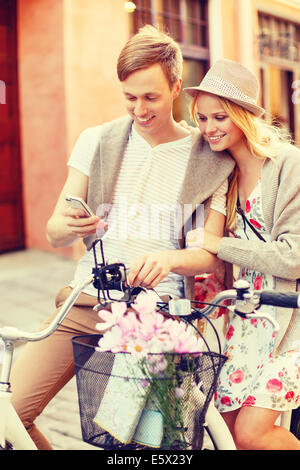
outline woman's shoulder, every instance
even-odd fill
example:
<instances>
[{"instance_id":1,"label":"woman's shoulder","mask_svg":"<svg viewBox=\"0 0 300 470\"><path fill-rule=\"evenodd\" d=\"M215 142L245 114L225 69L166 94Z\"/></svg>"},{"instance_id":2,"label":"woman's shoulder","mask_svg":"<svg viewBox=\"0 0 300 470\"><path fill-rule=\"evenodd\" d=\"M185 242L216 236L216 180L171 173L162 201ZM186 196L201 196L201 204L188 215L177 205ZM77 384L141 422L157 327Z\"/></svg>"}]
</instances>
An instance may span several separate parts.
<instances>
[{"instance_id":1,"label":"woman's shoulder","mask_svg":"<svg viewBox=\"0 0 300 470\"><path fill-rule=\"evenodd\" d=\"M296 145L285 143L281 145L275 160L271 159L267 159L265 163L264 167L267 172L277 170L277 173L281 173L281 172L286 170L288 171L292 169L300 168L300 149Z\"/></svg>"},{"instance_id":2,"label":"woman's shoulder","mask_svg":"<svg viewBox=\"0 0 300 470\"><path fill-rule=\"evenodd\" d=\"M287 162L291 164L300 164L300 148L297 146L292 144L286 143L287 144L282 144L280 151L278 155L278 161L282 162L282 164L286 163Z\"/></svg>"}]
</instances>

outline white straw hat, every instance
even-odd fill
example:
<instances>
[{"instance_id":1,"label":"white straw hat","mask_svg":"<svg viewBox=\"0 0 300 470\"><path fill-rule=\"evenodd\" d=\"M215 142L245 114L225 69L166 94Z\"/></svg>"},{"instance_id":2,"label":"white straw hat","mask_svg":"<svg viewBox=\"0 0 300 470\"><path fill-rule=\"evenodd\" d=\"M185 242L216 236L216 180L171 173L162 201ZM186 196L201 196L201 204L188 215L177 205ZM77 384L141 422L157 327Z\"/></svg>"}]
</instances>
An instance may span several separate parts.
<instances>
[{"instance_id":1,"label":"white straw hat","mask_svg":"<svg viewBox=\"0 0 300 470\"><path fill-rule=\"evenodd\" d=\"M256 116L260 116L264 114L265 110L256 104L259 92L259 84L257 78L251 71L241 64L227 59L220 59L211 67L204 77L199 86L185 88L184 91L194 97L200 91L204 91L229 100L252 112Z\"/></svg>"}]
</instances>

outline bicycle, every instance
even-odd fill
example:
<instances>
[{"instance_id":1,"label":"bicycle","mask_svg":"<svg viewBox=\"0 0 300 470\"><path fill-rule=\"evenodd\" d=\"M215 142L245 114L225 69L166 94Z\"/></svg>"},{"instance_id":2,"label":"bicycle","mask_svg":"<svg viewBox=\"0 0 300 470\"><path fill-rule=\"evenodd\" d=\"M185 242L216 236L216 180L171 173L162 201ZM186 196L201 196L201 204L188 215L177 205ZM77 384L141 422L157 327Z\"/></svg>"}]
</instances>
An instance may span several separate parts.
<instances>
[{"instance_id":1,"label":"bicycle","mask_svg":"<svg viewBox=\"0 0 300 470\"><path fill-rule=\"evenodd\" d=\"M14 346L16 342L40 341L54 333L65 317L82 291L91 283L98 289L98 309L102 308L114 301L125 301L129 305L134 301L137 295L141 292L142 288L130 288L126 283L126 266L121 263L113 263L109 264L105 263L102 241L97 239L93 245L95 264L92 274L76 285L49 326L40 332L26 332L14 327L7 326L0 328L0 336L4 343L4 354L0 380L0 449L36 450L36 446L27 432L11 403L11 394L9 378L13 360ZM224 291L216 296L209 305L201 309L193 308L187 299L179 299L179 301L162 302L157 305L161 311L177 317L195 327L192 323L196 320L205 318L211 324L208 316L226 300L231 300L235 302L230 308L237 314L244 318L263 318L271 322L276 331L279 326L270 315L255 312L262 304L294 308L300 308L300 294L292 292L260 291L250 292L248 283L237 281L232 289ZM235 445L231 435L223 419L211 401L207 405L203 426L212 440L215 449L224 450L236 450ZM120 299L111 298L110 291L117 289L122 291L124 296ZM281 425L289 428L290 417L284 412ZM102 262L98 263L95 246L100 243ZM217 354L221 355L221 344L216 331L219 350ZM202 391L198 388L198 397L202 398Z\"/></svg>"}]
</instances>

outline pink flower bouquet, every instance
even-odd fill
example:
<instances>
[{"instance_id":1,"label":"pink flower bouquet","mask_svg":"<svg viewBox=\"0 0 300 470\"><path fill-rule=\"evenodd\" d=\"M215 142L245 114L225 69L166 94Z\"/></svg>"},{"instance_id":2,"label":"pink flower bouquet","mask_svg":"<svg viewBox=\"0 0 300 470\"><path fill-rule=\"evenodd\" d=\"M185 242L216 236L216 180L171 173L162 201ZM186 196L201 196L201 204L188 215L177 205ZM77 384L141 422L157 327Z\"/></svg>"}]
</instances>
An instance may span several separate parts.
<instances>
[{"instance_id":1,"label":"pink flower bouquet","mask_svg":"<svg viewBox=\"0 0 300 470\"><path fill-rule=\"evenodd\" d=\"M197 358L204 349L204 343L191 326L171 318L167 318L157 311L157 295L152 291L140 293L133 305L128 310L126 303L113 303L110 311L102 310L98 314L102 322L97 324L96 328L104 332L98 343L97 351L110 351L115 354L128 353L124 357L132 358L132 361L128 360L129 370L132 363L132 370L137 378L139 390L143 390L145 403L150 403L149 409L158 411L162 417L161 421L163 430L160 448L186 448L188 444L185 437L184 426L185 407L188 402L188 394L194 385L194 379L193 372L195 371ZM136 373L137 364L140 370Z\"/></svg>"}]
</instances>

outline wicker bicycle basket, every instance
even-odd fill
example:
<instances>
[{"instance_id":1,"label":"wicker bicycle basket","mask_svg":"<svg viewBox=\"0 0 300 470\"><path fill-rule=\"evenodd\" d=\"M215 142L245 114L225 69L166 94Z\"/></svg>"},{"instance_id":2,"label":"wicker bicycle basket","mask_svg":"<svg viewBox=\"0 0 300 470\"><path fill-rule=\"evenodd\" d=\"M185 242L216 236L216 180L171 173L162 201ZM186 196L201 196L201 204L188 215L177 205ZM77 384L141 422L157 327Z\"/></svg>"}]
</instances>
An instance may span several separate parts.
<instances>
[{"instance_id":1,"label":"wicker bicycle basket","mask_svg":"<svg viewBox=\"0 0 300 470\"><path fill-rule=\"evenodd\" d=\"M175 422L174 418L166 415L160 409L159 403L153 409L153 403L146 415L140 392L144 380L140 373L136 373L136 367L126 367L131 355L126 353L103 352L96 349L101 335L75 336L72 341L73 347L81 424L83 441L103 449L145 449L154 447L164 449L201 449L203 442L203 425L207 409L214 392L218 376L226 357L214 352L205 352L194 357L191 362L187 355L170 354L171 360L176 361L176 367L180 368L180 376L166 377L159 373L154 381L154 385L168 392L162 397L165 403L174 403L174 397L169 390L174 390L174 381L178 380L177 387L184 391L182 397L183 403L181 421L181 440L157 440L158 428L164 433L166 421L170 418ZM126 438L122 438L113 431L117 417L126 434ZM135 395L134 411L132 413L133 399ZM137 430L144 435L137 437ZM144 438L145 432L147 436L146 442ZM131 428L135 431L130 434Z\"/></svg>"}]
</instances>

